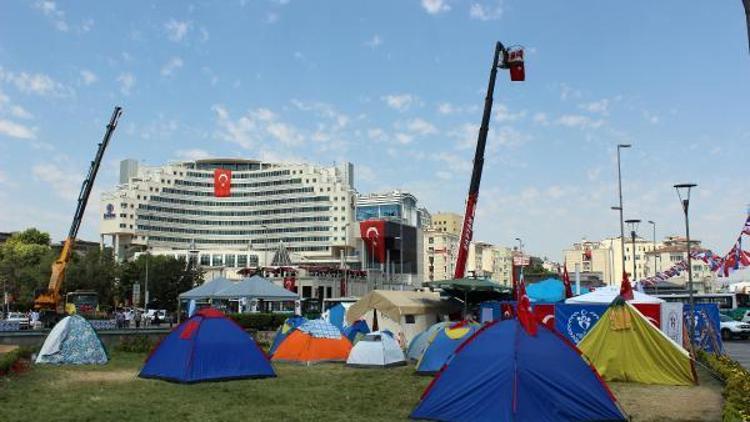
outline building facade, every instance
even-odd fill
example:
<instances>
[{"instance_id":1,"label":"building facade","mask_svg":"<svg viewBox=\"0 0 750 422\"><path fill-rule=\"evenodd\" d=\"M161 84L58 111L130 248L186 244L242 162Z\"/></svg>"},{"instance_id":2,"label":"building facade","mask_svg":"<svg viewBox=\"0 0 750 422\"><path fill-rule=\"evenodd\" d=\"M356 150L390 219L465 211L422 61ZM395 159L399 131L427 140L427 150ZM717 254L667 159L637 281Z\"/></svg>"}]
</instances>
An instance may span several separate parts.
<instances>
[{"instance_id":1,"label":"building facade","mask_svg":"<svg viewBox=\"0 0 750 422\"><path fill-rule=\"evenodd\" d=\"M424 230L424 282L432 281L452 279L455 272L455 267L458 251L459 236L455 234L443 231L434 227L432 227Z\"/></svg>"},{"instance_id":2,"label":"building facade","mask_svg":"<svg viewBox=\"0 0 750 422\"><path fill-rule=\"evenodd\" d=\"M114 190L103 194L101 200L101 237L111 237L117 259L126 259L143 250L186 257L192 252L202 266L231 270L245 267L269 265L274 251L280 243L284 245L295 263L322 264L339 262L345 250L348 257L356 246L353 226L355 193L353 186L354 169L350 163L329 167L307 164L273 163L254 160L219 158L172 163L161 166L144 166L131 159L121 162L121 183ZM218 171L226 172L227 194L217 195Z\"/></svg>"},{"instance_id":3,"label":"building facade","mask_svg":"<svg viewBox=\"0 0 750 422\"><path fill-rule=\"evenodd\" d=\"M463 216L457 213L445 212L439 212L432 215L432 227L437 230L460 236L463 222Z\"/></svg>"},{"instance_id":4,"label":"building facade","mask_svg":"<svg viewBox=\"0 0 750 422\"><path fill-rule=\"evenodd\" d=\"M658 273L669 269L682 261L687 262L687 238L680 236L669 236L655 249L646 254L646 265L648 269L648 276L651 277ZM700 292L709 293L717 291L718 287L716 274L711 271L709 266L701 260L696 259L692 259L692 268L693 288ZM687 271L683 271L682 273L667 280L670 283L687 288L688 280L688 275ZM704 250L701 246L701 241L691 239L691 251L696 252L700 252Z\"/></svg>"}]
</instances>

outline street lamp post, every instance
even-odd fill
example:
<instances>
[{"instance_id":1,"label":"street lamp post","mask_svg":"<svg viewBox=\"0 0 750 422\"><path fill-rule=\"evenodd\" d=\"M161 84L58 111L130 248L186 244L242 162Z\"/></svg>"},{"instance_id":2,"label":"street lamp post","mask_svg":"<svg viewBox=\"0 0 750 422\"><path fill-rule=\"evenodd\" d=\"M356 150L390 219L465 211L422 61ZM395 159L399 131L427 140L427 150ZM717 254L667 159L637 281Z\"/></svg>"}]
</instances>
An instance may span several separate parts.
<instances>
[{"instance_id":1,"label":"street lamp post","mask_svg":"<svg viewBox=\"0 0 750 422\"><path fill-rule=\"evenodd\" d=\"M624 253L625 245L624 237L623 204L622 189L621 166L620 151L625 148L629 148L632 146L629 144L618 144L617 149L618 180L619 206L618 208L619 212L621 235L621 263L624 273L625 271L625 257Z\"/></svg>"},{"instance_id":2,"label":"street lamp post","mask_svg":"<svg viewBox=\"0 0 750 422\"><path fill-rule=\"evenodd\" d=\"M514 239L519 242L519 250L521 258L521 263L519 273L519 281L523 281L524 266L523 263L523 249L524 245L522 239L518 237ZM517 288L515 292L516 296L519 294L518 293ZM516 297L516 301L517 300L519 299Z\"/></svg>"},{"instance_id":3,"label":"street lamp post","mask_svg":"<svg viewBox=\"0 0 750 422\"><path fill-rule=\"evenodd\" d=\"M146 259L145 268L144 297L144 312L147 312L147 309L149 297L148 283L149 281L149 267L150 259L149 242L147 237L146 242Z\"/></svg>"},{"instance_id":4,"label":"street lamp post","mask_svg":"<svg viewBox=\"0 0 750 422\"><path fill-rule=\"evenodd\" d=\"M636 272L636 234L638 226L641 221L640 219L630 219L624 221L628 226L631 233L632 245L632 258L633 263L632 266L633 270L632 277L633 283L635 282L637 277Z\"/></svg>"},{"instance_id":5,"label":"street lamp post","mask_svg":"<svg viewBox=\"0 0 750 422\"><path fill-rule=\"evenodd\" d=\"M674 185L681 203L684 212L685 220L687 252L688 278L689 299L690 313L690 319L688 317L690 333L690 341L691 347L693 346L694 324L694 303L693 288L692 267L690 243L689 218L689 205L691 189L698 185L691 183L683 183Z\"/></svg>"},{"instance_id":6,"label":"street lamp post","mask_svg":"<svg viewBox=\"0 0 750 422\"><path fill-rule=\"evenodd\" d=\"M653 231L653 248L652 252L654 256L653 261L653 270L654 274L652 275L656 276L657 271L656 264L656 225L654 221L648 219L648 223L652 225ZM655 293L658 294L658 289L657 282L654 282Z\"/></svg>"}]
</instances>

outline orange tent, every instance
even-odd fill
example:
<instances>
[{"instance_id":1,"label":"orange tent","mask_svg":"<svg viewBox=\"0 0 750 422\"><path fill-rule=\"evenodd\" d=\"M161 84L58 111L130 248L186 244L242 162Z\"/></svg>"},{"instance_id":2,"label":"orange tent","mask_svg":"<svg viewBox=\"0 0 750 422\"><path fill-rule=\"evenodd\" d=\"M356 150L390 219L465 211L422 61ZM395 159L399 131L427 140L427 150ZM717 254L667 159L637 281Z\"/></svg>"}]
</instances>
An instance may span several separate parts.
<instances>
[{"instance_id":1,"label":"orange tent","mask_svg":"<svg viewBox=\"0 0 750 422\"><path fill-rule=\"evenodd\" d=\"M275 352L272 358L273 361L295 362L308 364L322 362L346 361L352 346L349 340L334 326L322 320L315 320L304 323L284 339Z\"/></svg>"}]
</instances>

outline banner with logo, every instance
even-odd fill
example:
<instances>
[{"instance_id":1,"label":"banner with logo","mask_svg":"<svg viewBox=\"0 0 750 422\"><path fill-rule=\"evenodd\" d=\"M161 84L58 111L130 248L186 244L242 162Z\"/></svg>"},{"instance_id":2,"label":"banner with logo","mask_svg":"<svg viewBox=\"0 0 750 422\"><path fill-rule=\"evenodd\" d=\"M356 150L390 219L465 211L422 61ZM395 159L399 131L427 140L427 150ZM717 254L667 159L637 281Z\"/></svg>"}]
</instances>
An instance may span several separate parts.
<instances>
[{"instance_id":1,"label":"banner with logo","mask_svg":"<svg viewBox=\"0 0 750 422\"><path fill-rule=\"evenodd\" d=\"M541 322L551 329L555 329L555 304L533 304L533 312L535 315L537 320Z\"/></svg>"},{"instance_id":2,"label":"banner with logo","mask_svg":"<svg viewBox=\"0 0 750 422\"><path fill-rule=\"evenodd\" d=\"M385 220L368 220L360 222L360 235L364 242L369 257L373 258L377 263L381 263L385 262L385 252L386 248L385 241Z\"/></svg>"},{"instance_id":3,"label":"banner with logo","mask_svg":"<svg viewBox=\"0 0 750 422\"><path fill-rule=\"evenodd\" d=\"M683 322L682 318L683 312L683 304L680 302L666 302L661 304L661 331L673 340L679 345L683 345Z\"/></svg>"},{"instance_id":4,"label":"banner with logo","mask_svg":"<svg viewBox=\"0 0 750 422\"><path fill-rule=\"evenodd\" d=\"M660 328L661 326L661 304L657 303L643 303L641 304L633 304L633 306L641 312L655 327Z\"/></svg>"},{"instance_id":5,"label":"banner with logo","mask_svg":"<svg viewBox=\"0 0 750 422\"><path fill-rule=\"evenodd\" d=\"M555 312L554 318L555 320L555 327L557 331L565 336L575 344L581 341L586 334L590 331L607 309L609 305L565 304L560 303L554 306Z\"/></svg>"},{"instance_id":6,"label":"banner with logo","mask_svg":"<svg viewBox=\"0 0 750 422\"><path fill-rule=\"evenodd\" d=\"M214 193L215 197L227 197L231 196L231 170L218 168L214 170Z\"/></svg>"},{"instance_id":7,"label":"banner with logo","mask_svg":"<svg viewBox=\"0 0 750 422\"><path fill-rule=\"evenodd\" d=\"M695 345L707 352L714 353L722 353L723 347L720 332L720 319L718 306L715 304L695 304L695 310L693 316L694 320L694 324L693 340ZM689 320L690 314L690 306L686 304L683 309L683 314L685 318L685 325L689 331L690 324Z\"/></svg>"}]
</instances>

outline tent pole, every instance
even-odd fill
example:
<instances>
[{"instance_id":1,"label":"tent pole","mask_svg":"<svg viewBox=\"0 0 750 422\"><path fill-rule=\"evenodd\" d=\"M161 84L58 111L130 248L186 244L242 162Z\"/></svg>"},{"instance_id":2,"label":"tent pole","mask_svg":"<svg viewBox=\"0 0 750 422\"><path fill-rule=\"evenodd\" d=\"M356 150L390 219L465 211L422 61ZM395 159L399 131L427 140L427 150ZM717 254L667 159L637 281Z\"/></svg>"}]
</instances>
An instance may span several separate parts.
<instances>
[{"instance_id":1,"label":"tent pole","mask_svg":"<svg viewBox=\"0 0 750 422\"><path fill-rule=\"evenodd\" d=\"M177 316L177 325L179 325L181 321L181 301L178 296Z\"/></svg>"}]
</instances>

